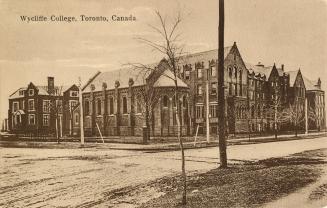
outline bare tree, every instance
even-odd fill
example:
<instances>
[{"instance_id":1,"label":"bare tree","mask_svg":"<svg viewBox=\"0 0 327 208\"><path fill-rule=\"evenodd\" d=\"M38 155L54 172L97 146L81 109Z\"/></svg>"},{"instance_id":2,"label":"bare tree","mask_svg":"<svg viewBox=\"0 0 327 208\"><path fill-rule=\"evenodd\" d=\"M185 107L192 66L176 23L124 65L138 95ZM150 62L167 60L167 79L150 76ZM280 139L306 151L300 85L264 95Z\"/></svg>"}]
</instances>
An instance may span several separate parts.
<instances>
[{"instance_id":1,"label":"bare tree","mask_svg":"<svg viewBox=\"0 0 327 208\"><path fill-rule=\"evenodd\" d=\"M52 117L53 115L55 119L55 132L56 138L58 145L60 142L60 140L62 128L62 119L63 109L63 105L61 97L63 92L63 86L56 88L53 93L53 98L45 107Z\"/></svg>"},{"instance_id":2,"label":"bare tree","mask_svg":"<svg viewBox=\"0 0 327 208\"><path fill-rule=\"evenodd\" d=\"M288 120L293 126L296 138L298 134L298 128L300 123L304 121L304 115L303 110L301 113L300 111L298 103L297 102L292 105L290 104L288 108L286 108L283 110L283 114L285 118L284 120Z\"/></svg>"},{"instance_id":3,"label":"bare tree","mask_svg":"<svg viewBox=\"0 0 327 208\"><path fill-rule=\"evenodd\" d=\"M176 17L171 21L171 25L167 22L167 18L162 16L160 12L156 11L155 13L160 23L158 27L153 25L148 26L161 36L160 43L140 37L137 40L149 46L155 51L159 52L165 56L169 69L173 72L173 76L168 78L173 80L175 85L174 90L174 105L177 107L175 108L177 127L177 138L178 138L181 152L182 166L183 193L182 196L182 204L186 204L186 181L185 160L183 142L181 136L180 108L179 101L179 92L178 81L179 70L178 66L180 62L181 58L183 54L183 45L181 44L179 39L181 35L178 30L182 21L181 13L179 11Z\"/></svg>"},{"instance_id":4,"label":"bare tree","mask_svg":"<svg viewBox=\"0 0 327 208\"><path fill-rule=\"evenodd\" d=\"M271 121L273 121L275 139L277 139L278 131L279 126L283 123L286 123L289 119L289 117L287 115L287 111L283 110L282 109L280 98L280 96L276 95L274 95L272 100L271 101L270 105L268 105L266 110L267 116L267 118Z\"/></svg>"},{"instance_id":5,"label":"bare tree","mask_svg":"<svg viewBox=\"0 0 327 208\"><path fill-rule=\"evenodd\" d=\"M320 131L319 118L320 118L318 112L314 109L316 108L310 107L308 110L308 120L311 125L317 128L318 131Z\"/></svg>"},{"instance_id":6,"label":"bare tree","mask_svg":"<svg viewBox=\"0 0 327 208\"><path fill-rule=\"evenodd\" d=\"M151 79L151 75L157 73L157 67L153 67L150 65L145 65L141 63L129 63L125 65L127 65L133 68L133 69L137 71L137 74L136 79L141 79L143 84L144 84L141 88L137 90L135 94L138 99L135 100L135 104L134 109L136 109L141 113L144 120L145 120L146 132L147 130L146 138L143 138L143 143L147 145L149 138L150 140L151 130L150 121L153 115L153 110L156 105L157 104L160 97L160 96L157 92L156 88L154 86L155 80Z\"/></svg>"}]
</instances>

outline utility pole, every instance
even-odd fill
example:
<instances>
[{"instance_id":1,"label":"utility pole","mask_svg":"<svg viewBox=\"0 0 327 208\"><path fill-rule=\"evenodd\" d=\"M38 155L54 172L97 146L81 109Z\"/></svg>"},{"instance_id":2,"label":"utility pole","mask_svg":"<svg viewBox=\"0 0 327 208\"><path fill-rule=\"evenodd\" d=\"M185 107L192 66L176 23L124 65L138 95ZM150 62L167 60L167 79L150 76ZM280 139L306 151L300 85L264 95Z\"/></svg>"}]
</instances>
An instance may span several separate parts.
<instances>
[{"instance_id":1,"label":"utility pole","mask_svg":"<svg viewBox=\"0 0 327 208\"><path fill-rule=\"evenodd\" d=\"M305 134L308 134L308 101L306 96L305 99Z\"/></svg>"},{"instance_id":2,"label":"utility pole","mask_svg":"<svg viewBox=\"0 0 327 208\"><path fill-rule=\"evenodd\" d=\"M219 135L219 143L220 163L220 167L225 168L227 167L227 154L226 150L225 131L225 107L224 86L224 0L219 0L219 16L218 37L218 106L217 110Z\"/></svg>"},{"instance_id":3,"label":"utility pole","mask_svg":"<svg viewBox=\"0 0 327 208\"><path fill-rule=\"evenodd\" d=\"M79 76L79 96L80 112L80 133L81 141L81 145L84 145L84 130L83 115L83 111L82 96L82 90L81 79Z\"/></svg>"},{"instance_id":4,"label":"utility pole","mask_svg":"<svg viewBox=\"0 0 327 208\"><path fill-rule=\"evenodd\" d=\"M211 142L210 141L210 127L209 124L210 126L209 122L210 124L209 117L209 109L210 111L209 106L209 82L207 79L206 86L206 133L207 143Z\"/></svg>"}]
</instances>

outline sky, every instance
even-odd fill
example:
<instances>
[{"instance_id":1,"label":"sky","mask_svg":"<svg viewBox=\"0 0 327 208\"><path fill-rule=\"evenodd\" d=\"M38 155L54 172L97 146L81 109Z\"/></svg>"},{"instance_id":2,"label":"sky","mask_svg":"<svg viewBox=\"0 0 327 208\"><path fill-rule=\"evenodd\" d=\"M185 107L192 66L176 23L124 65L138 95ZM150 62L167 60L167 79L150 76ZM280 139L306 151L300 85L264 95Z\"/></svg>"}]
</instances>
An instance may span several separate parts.
<instances>
[{"instance_id":1,"label":"sky","mask_svg":"<svg viewBox=\"0 0 327 208\"><path fill-rule=\"evenodd\" d=\"M192 53L218 48L218 0L167 0L163 1L153 0L96 0L92 1L82 0L0 0L0 120L7 118L8 96L20 87L25 87L31 82L37 85L47 85L47 76L55 76L55 85L70 85L78 82L78 76L84 83L98 71L106 71L118 69L129 62L152 63L161 59L162 55L153 51L147 46L135 40L139 37L157 41L161 38L148 25L159 25L154 11L157 10L167 17L167 22L181 10L183 19L180 29L182 43L185 44L185 52ZM266 65L284 64L286 71L301 69L302 73L309 79L321 78L323 83L327 82L326 72L327 60L327 1L321 0L272 0L268 1L256 0L225 0L225 46L231 45L236 42L245 62L255 64L260 62ZM22 15L30 16L41 15L49 17L53 15L74 16L79 19L80 15L91 16L105 16L109 18L113 15L122 16L135 16L137 21L127 22L50 22L32 22L28 23L21 20Z\"/></svg>"}]
</instances>

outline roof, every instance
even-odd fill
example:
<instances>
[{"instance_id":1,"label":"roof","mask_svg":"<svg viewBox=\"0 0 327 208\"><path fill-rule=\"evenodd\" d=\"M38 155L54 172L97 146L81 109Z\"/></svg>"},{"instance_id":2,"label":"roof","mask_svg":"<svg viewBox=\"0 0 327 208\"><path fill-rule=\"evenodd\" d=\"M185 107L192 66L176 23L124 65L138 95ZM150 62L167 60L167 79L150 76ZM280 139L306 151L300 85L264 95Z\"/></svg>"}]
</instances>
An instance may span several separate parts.
<instances>
[{"instance_id":1,"label":"roof","mask_svg":"<svg viewBox=\"0 0 327 208\"><path fill-rule=\"evenodd\" d=\"M55 94L52 96L62 95L62 93L68 90L71 86L55 86ZM27 89L27 87L21 87L9 96L9 99L12 99L24 97L24 95L20 95L19 92L23 90L24 91L28 90ZM48 92L48 86L34 86L39 90L38 95L51 95Z\"/></svg>"},{"instance_id":2,"label":"roof","mask_svg":"<svg viewBox=\"0 0 327 208\"><path fill-rule=\"evenodd\" d=\"M271 66L262 66L254 65L249 63L245 63L246 67L249 71L249 72L253 72L257 75L266 76L268 78L270 74L273 67Z\"/></svg>"},{"instance_id":3,"label":"roof","mask_svg":"<svg viewBox=\"0 0 327 208\"><path fill-rule=\"evenodd\" d=\"M154 84L154 87L175 87L174 76L174 75L171 70L166 69L163 73L156 81ZM184 83L181 79L177 78L177 83L178 87L188 87L186 83Z\"/></svg>"},{"instance_id":4,"label":"roof","mask_svg":"<svg viewBox=\"0 0 327 208\"><path fill-rule=\"evenodd\" d=\"M133 86L140 86L145 85L147 78L151 72L150 70L128 67L130 68L123 68L118 70L108 71L100 73L90 81L83 91L84 92L90 92L91 90L90 86L91 84L95 87L94 91L98 91L102 90L103 83L107 83L107 89L115 89L115 85L116 81L119 81L119 88L125 88L129 87L129 82L132 77L133 81ZM156 81L154 84L154 87L171 87L175 86L173 77L173 73L167 68L163 73ZM177 78L177 83L179 87L188 87L181 79Z\"/></svg>"},{"instance_id":5,"label":"roof","mask_svg":"<svg viewBox=\"0 0 327 208\"><path fill-rule=\"evenodd\" d=\"M297 70L293 71L288 71L290 83L290 86L293 87L298 73L299 71L300 70Z\"/></svg>"},{"instance_id":6,"label":"roof","mask_svg":"<svg viewBox=\"0 0 327 208\"><path fill-rule=\"evenodd\" d=\"M302 75L305 86L305 87L307 91L320 90L320 89L316 87L313 83L315 82L313 81L312 81Z\"/></svg>"},{"instance_id":7,"label":"roof","mask_svg":"<svg viewBox=\"0 0 327 208\"><path fill-rule=\"evenodd\" d=\"M145 79L149 73L149 71L138 68L134 68L130 67L128 68L124 68L116 70L103 72L98 73L85 87L83 91L84 92L89 92L91 91L90 84L93 84L95 88L95 91L99 91L103 89L102 88L103 83L107 83L107 89L114 89L115 87L115 82L119 80L120 86L118 87L123 88L125 88L129 86L129 81L132 77L134 82L133 86L140 86L145 84Z\"/></svg>"},{"instance_id":8,"label":"roof","mask_svg":"<svg viewBox=\"0 0 327 208\"><path fill-rule=\"evenodd\" d=\"M181 63L185 62L186 63L195 63L201 61L213 60L217 60L218 58L218 49L215 49L211 50L202 52L185 55L180 57L181 59ZM224 59L226 58L233 46L229 46L224 48Z\"/></svg>"}]
</instances>

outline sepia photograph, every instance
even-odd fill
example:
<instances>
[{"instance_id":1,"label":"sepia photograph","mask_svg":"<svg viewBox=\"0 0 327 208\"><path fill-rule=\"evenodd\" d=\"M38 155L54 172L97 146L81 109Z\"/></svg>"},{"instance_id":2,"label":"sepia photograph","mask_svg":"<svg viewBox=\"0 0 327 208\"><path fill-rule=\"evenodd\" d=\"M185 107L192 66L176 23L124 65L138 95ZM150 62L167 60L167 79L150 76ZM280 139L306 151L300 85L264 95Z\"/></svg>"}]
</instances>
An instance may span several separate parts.
<instances>
[{"instance_id":1,"label":"sepia photograph","mask_svg":"<svg viewBox=\"0 0 327 208\"><path fill-rule=\"evenodd\" d=\"M0 208L34 208L38 207L81 208L101 207L124 208L249 208L327 208L327 131L325 106L327 85L327 0L138 0L0 0Z\"/></svg>"}]
</instances>

